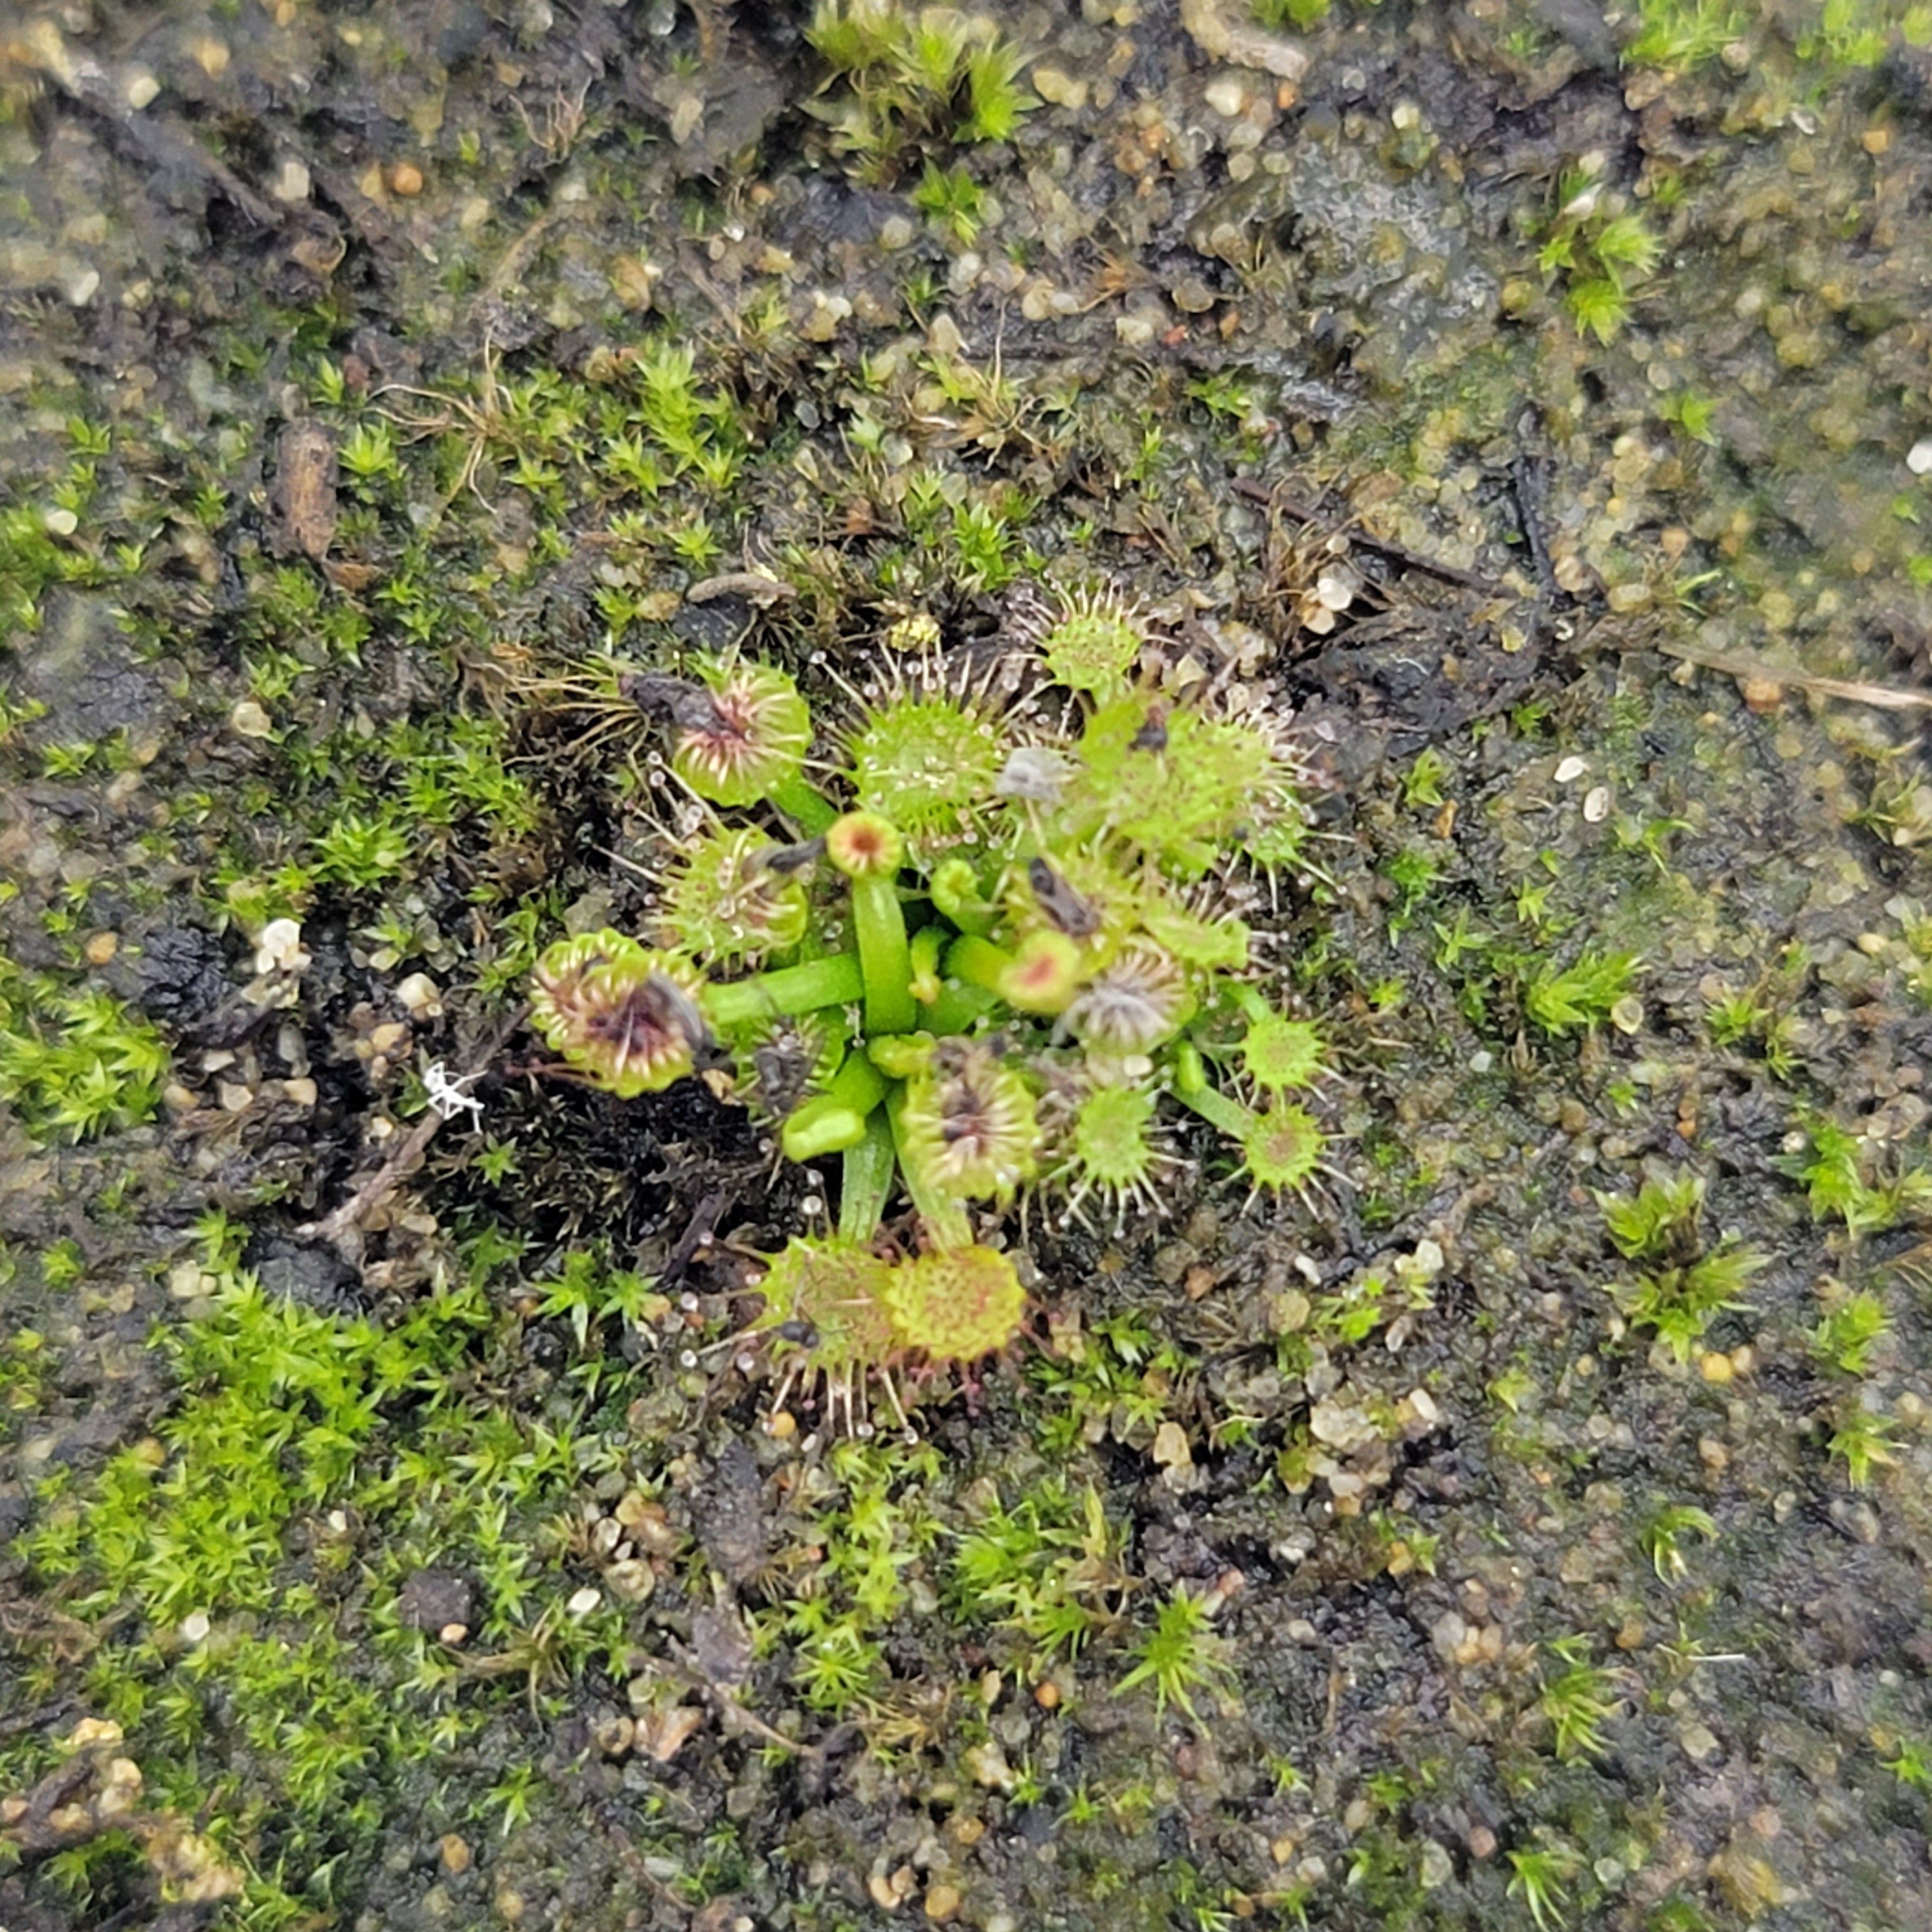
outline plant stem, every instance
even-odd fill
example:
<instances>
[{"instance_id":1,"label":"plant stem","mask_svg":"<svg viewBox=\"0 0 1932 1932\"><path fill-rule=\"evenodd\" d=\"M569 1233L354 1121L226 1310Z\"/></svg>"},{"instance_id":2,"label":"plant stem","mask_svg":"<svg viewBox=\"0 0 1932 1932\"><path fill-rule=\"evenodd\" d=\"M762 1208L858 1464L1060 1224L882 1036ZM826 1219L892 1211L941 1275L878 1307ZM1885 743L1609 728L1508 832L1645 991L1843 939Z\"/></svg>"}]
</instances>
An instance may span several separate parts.
<instances>
[{"instance_id":1,"label":"plant stem","mask_svg":"<svg viewBox=\"0 0 1932 1932\"><path fill-rule=\"evenodd\" d=\"M701 1003L713 1027L724 1032L756 1020L800 1013L825 1006L848 1004L861 998L865 989L860 956L848 952L762 973L740 981L706 986Z\"/></svg>"},{"instance_id":2,"label":"plant stem","mask_svg":"<svg viewBox=\"0 0 1932 1932\"><path fill-rule=\"evenodd\" d=\"M844 1239L860 1243L868 1242L876 1232L886 1206L896 1163L894 1139L885 1110L879 1108L868 1116L862 1138L844 1152L842 1164L838 1233Z\"/></svg>"},{"instance_id":3,"label":"plant stem","mask_svg":"<svg viewBox=\"0 0 1932 1932\"><path fill-rule=\"evenodd\" d=\"M868 1118L886 1094L888 1083L863 1052L850 1053L824 1092L801 1103L787 1120L781 1134L781 1147L788 1160L801 1162L852 1148L865 1137Z\"/></svg>"},{"instance_id":4,"label":"plant stem","mask_svg":"<svg viewBox=\"0 0 1932 1932\"><path fill-rule=\"evenodd\" d=\"M893 878L884 874L854 876L850 880L852 913L864 987L866 1026L868 1034L896 1034L912 1031L919 1024L916 1004L911 992L912 966L902 908Z\"/></svg>"}]
</instances>

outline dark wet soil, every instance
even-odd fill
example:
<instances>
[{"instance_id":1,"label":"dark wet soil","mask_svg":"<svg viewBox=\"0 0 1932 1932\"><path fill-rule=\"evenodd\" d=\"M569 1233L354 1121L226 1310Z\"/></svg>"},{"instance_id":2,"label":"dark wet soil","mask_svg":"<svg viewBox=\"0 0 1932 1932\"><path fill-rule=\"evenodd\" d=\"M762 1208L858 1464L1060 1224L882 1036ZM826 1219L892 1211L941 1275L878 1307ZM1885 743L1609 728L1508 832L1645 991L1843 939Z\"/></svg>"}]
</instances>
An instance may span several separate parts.
<instances>
[{"instance_id":1,"label":"dark wet soil","mask_svg":"<svg viewBox=\"0 0 1932 1932\"><path fill-rule=\"evenodd\" d=\"M1228 4L1009 8L967 38L1020 50L1010 127L878 62L842 79L799 8L423 4L361 15L283 4L49 12L0 30L0 862L7 892L0 1010L0 1924L39 1927L970 1925L1878 1928L1924 1921L1932 1720L1927 1637L1932 787L1924 765L1926 60L1916 14L1761 8L1333 8L1299 70ZM1173 1127L1189 1178L1166 1216L1087 1228L1048 1197L1006 1226L1034 1300L1028 1342L970 1388L928 1390L916 1444L772 1430L770 1381L737 1348L762 1256L836 1204L702 1081L626 1102L545 1076L520 1012L535 952L565 927L640 926L679 813L637 731L604 733L562 686L608 647L652 665L737 644L794 667L827 718L916 616L962 655L998 650L1023 586L1100 574L1156 609L1195 666L1290 710L1321 778L1309 864L1274 884L1262 980L1331 1037L1328 1175L1304 1198L1253 1198L1204 1128ZM974 1538L1018 1521L1028 1584L1095 1608L1074 1654L968 1580ZM1649 1254L1622 1252L1602 1204L1695 1178L1702 1200ZM1748 1248L1762 1265L1672 1343L1687 1268ZM1168 1679L1130 1682L1176 1604L1208 1606ZM464 1073L484 1113L428 1129L430 1068ZM773 604L684 593L742 568L797 593Z\"/></svg>"}]
</instances>

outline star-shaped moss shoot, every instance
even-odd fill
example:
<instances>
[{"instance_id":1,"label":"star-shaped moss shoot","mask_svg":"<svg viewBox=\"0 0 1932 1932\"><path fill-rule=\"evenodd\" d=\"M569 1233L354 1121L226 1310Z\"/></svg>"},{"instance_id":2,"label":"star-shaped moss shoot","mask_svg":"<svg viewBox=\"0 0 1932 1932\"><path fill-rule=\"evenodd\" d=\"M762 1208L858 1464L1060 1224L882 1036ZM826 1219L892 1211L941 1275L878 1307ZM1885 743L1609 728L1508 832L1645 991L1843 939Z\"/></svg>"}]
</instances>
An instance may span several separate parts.
<instances>
[{"instance_id":1,"label":"star-shaped moss shoot","mask_svg":"<svg viewBox=\"0 0 1932 1932\"><path fill-rule=\"evenodd\" d=\"M705 660L697 665L699 684L657 673L627 673L620 680L620 692L671 730L671 768L698 796L723 806L745 806L770 800L789 811L793 799L809 797L817 807L806 829L816 831L829 813L800 779L812 735L809 709L789 674L774 666L741 660Z\"/></svg>"},{"instance_id":2,"label":"star-shaped moss shoot","mask_svg":"<svg viewBox=\"0 0 1932 1932\"><path fill-rule=\"evenodd\" d=\"M937 1365L968 1365L1005 1348L1018 1333L1024 1311L1024 1294L1008 1257L981 1245L932 1251L890 1270L884 1292L894 1330L904 1346Z\"/></svg>"},{"instance_id":3,"label":"star-shaped moss shoot","mask_svg":"<svg viewBox=\"0 0 1932 1932\"><path fill-rule=\"evenodd\" d=\"M698 1006L703 980L690 963L608 928L560 940L545 950L536 968L531 1020L540 1034L566 1064L601 1088L626 1098L667 1087L693 1071L696 1052L708 1040L708 1030Z\"/></svg>"},{"instance_id":4,"label":"star-shaped moss shoot","mask_svg":"<svg viewBox=\"0 0 1932 1932\"><path fill-rule=\"evenodd\" d=\"M877 1386L901 1427L906 1426L904 1409L890 1376L892 1364L904 1352L889 1310L888 1288L895 1270L859 1243L835 1237L824 1238L794 1238L772 1262L762 1286L766 1305L754 1330L767 1337L770 1360L781 1377L771 1406L776 1414L795 1390L806 1403L822 1402L827 1424L835 1432L869 1436L871 1390Z\"/></svg>"}]
</instances>

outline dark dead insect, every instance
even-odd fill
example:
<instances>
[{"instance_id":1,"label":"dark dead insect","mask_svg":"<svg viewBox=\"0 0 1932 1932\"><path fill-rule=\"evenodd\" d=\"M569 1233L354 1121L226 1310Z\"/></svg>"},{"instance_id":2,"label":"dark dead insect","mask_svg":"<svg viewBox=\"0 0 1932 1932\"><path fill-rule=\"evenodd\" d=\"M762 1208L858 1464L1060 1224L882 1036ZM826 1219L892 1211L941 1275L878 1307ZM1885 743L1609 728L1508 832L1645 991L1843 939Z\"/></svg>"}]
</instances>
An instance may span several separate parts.
<instances>
[{"instance_id":1,"label":"dark dead insect","mask_svg":"<svg viewBox=\"0 0 1932 1932\"><path fill-rule=\"evenodd\" d=\"M946 1036L936 1042L930 1052L928 1064L933 1072L943 1077L956 1078L964 1073L972 1062L974 1042L963 1037Z\"/></svg>"},{"instance_id":2,"label":"dark dead insect","mask_svg":"<svg viewBox=\"0 0 1932 1932\"><path fill-rule=\"evenodd\" d=\"M1099 913L1044 858L1036 856L1028 862L1028 879L1042 915L1064 936L1076 939L1089 938L1099 931L1102 922Z\"/></svg>"},{"instance_id":3,"label":"dark dead insect","mask_svg":"<svg viewBox=\"0 0 1932 1932\"><path fill-rule=\"evenodd\" d=\"M704 686L664 674L652 672L625 672L617 679L619 693L656 721L688 731L716 734L728 729L728 722L720 712L711 694Z\"/></svg>"},{"instance_id":4,"label":"dark dead insect","mask_svg":"<svg viewBox=\"0 0 1932 1932\"><path fill-rule=\"evenodd\" d=\"M694 1054L704 1054L715 1050L716 1042L706 1021L691 997L668 975L654 970L646 977L642 997L653 1016L665 1030L680 1034Z\"/></svg>"},{"instance_id":5,"label":"dark dead insect","mask_svg":"<svg viewBox=\"0 0 1932 1932\"><path fill-rule=\"evenodd\" d=\"M1151 706L1145 721L1130 742L1131 749L1156 753L1166 751L1168 744L1167 707L1163 705Z\"/></svg>"},{"instance_id":6,"label":"dark dead insect","mask_svg":"<svg viewBox=\"0 0 1932 1932\"><path fill-rule=\"evenodd\" d=\"M753 1048L748 1057L755 1087L748 1098L760 1113L774 1121L786 1120L811 1091L819 1070L823 1044L793 1025L785 1025Z\"/></svg>"},{"instance_id":7,"label":"dark dead insect","mask_svg":"<svg viewBox=\"0 0 1932 1932\"><path fill-rule=\"evenodd\" d=\"M788 875L802 870L818 862L824 855L826 843L822 835L794 844L766 848L759 856L766 869Z\"/></svg>"},{"instance_id":8,"label":"dark dead insect","mask_svg":"<svg viewBox=\"0 0 1932 1932\"><path fill-rule=\"evenodd\" d=\"M773 1332L780 1339L802 1348L809 1348L816 1346L819 1338L817 1328L808 1320L795 1318L778 1324Z\"/></svg>"}]
</instances>

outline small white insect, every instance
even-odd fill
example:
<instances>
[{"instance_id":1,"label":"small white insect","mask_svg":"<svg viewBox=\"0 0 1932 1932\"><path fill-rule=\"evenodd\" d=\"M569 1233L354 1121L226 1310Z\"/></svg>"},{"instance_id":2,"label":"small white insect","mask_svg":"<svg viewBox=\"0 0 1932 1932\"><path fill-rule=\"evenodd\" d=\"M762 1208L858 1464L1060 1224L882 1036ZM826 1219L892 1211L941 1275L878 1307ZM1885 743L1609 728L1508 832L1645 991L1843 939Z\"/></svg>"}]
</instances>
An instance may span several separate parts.
<instances>
[{"instance_id":1,"label":"small white insect","mask_svg":"<svg viewBox=\"0 0 1932 1932\"><path fill-rule=\"evenodd\" d=\"M463 1090L479 1076L471 1073L452 1079L440 1060L430 1066L424 1076L427 1102L443 1121L452 1120L460 1112L468 1112L472 1117L472 1126L480 1127L484 1104Z\"/></svg>"},{"instance_id":2,"label":"small white insect","mask_svg":"<svg viewBox=\"0 0 1932 1932\"><path fill-rule=\"evenodd\" d=\"M1048 748L1023 745L1013 748L992 788L997 796L1050 806L1058 804L1066 782L1075 770L1071 760Z\"/></svg>"}]
</instances>

